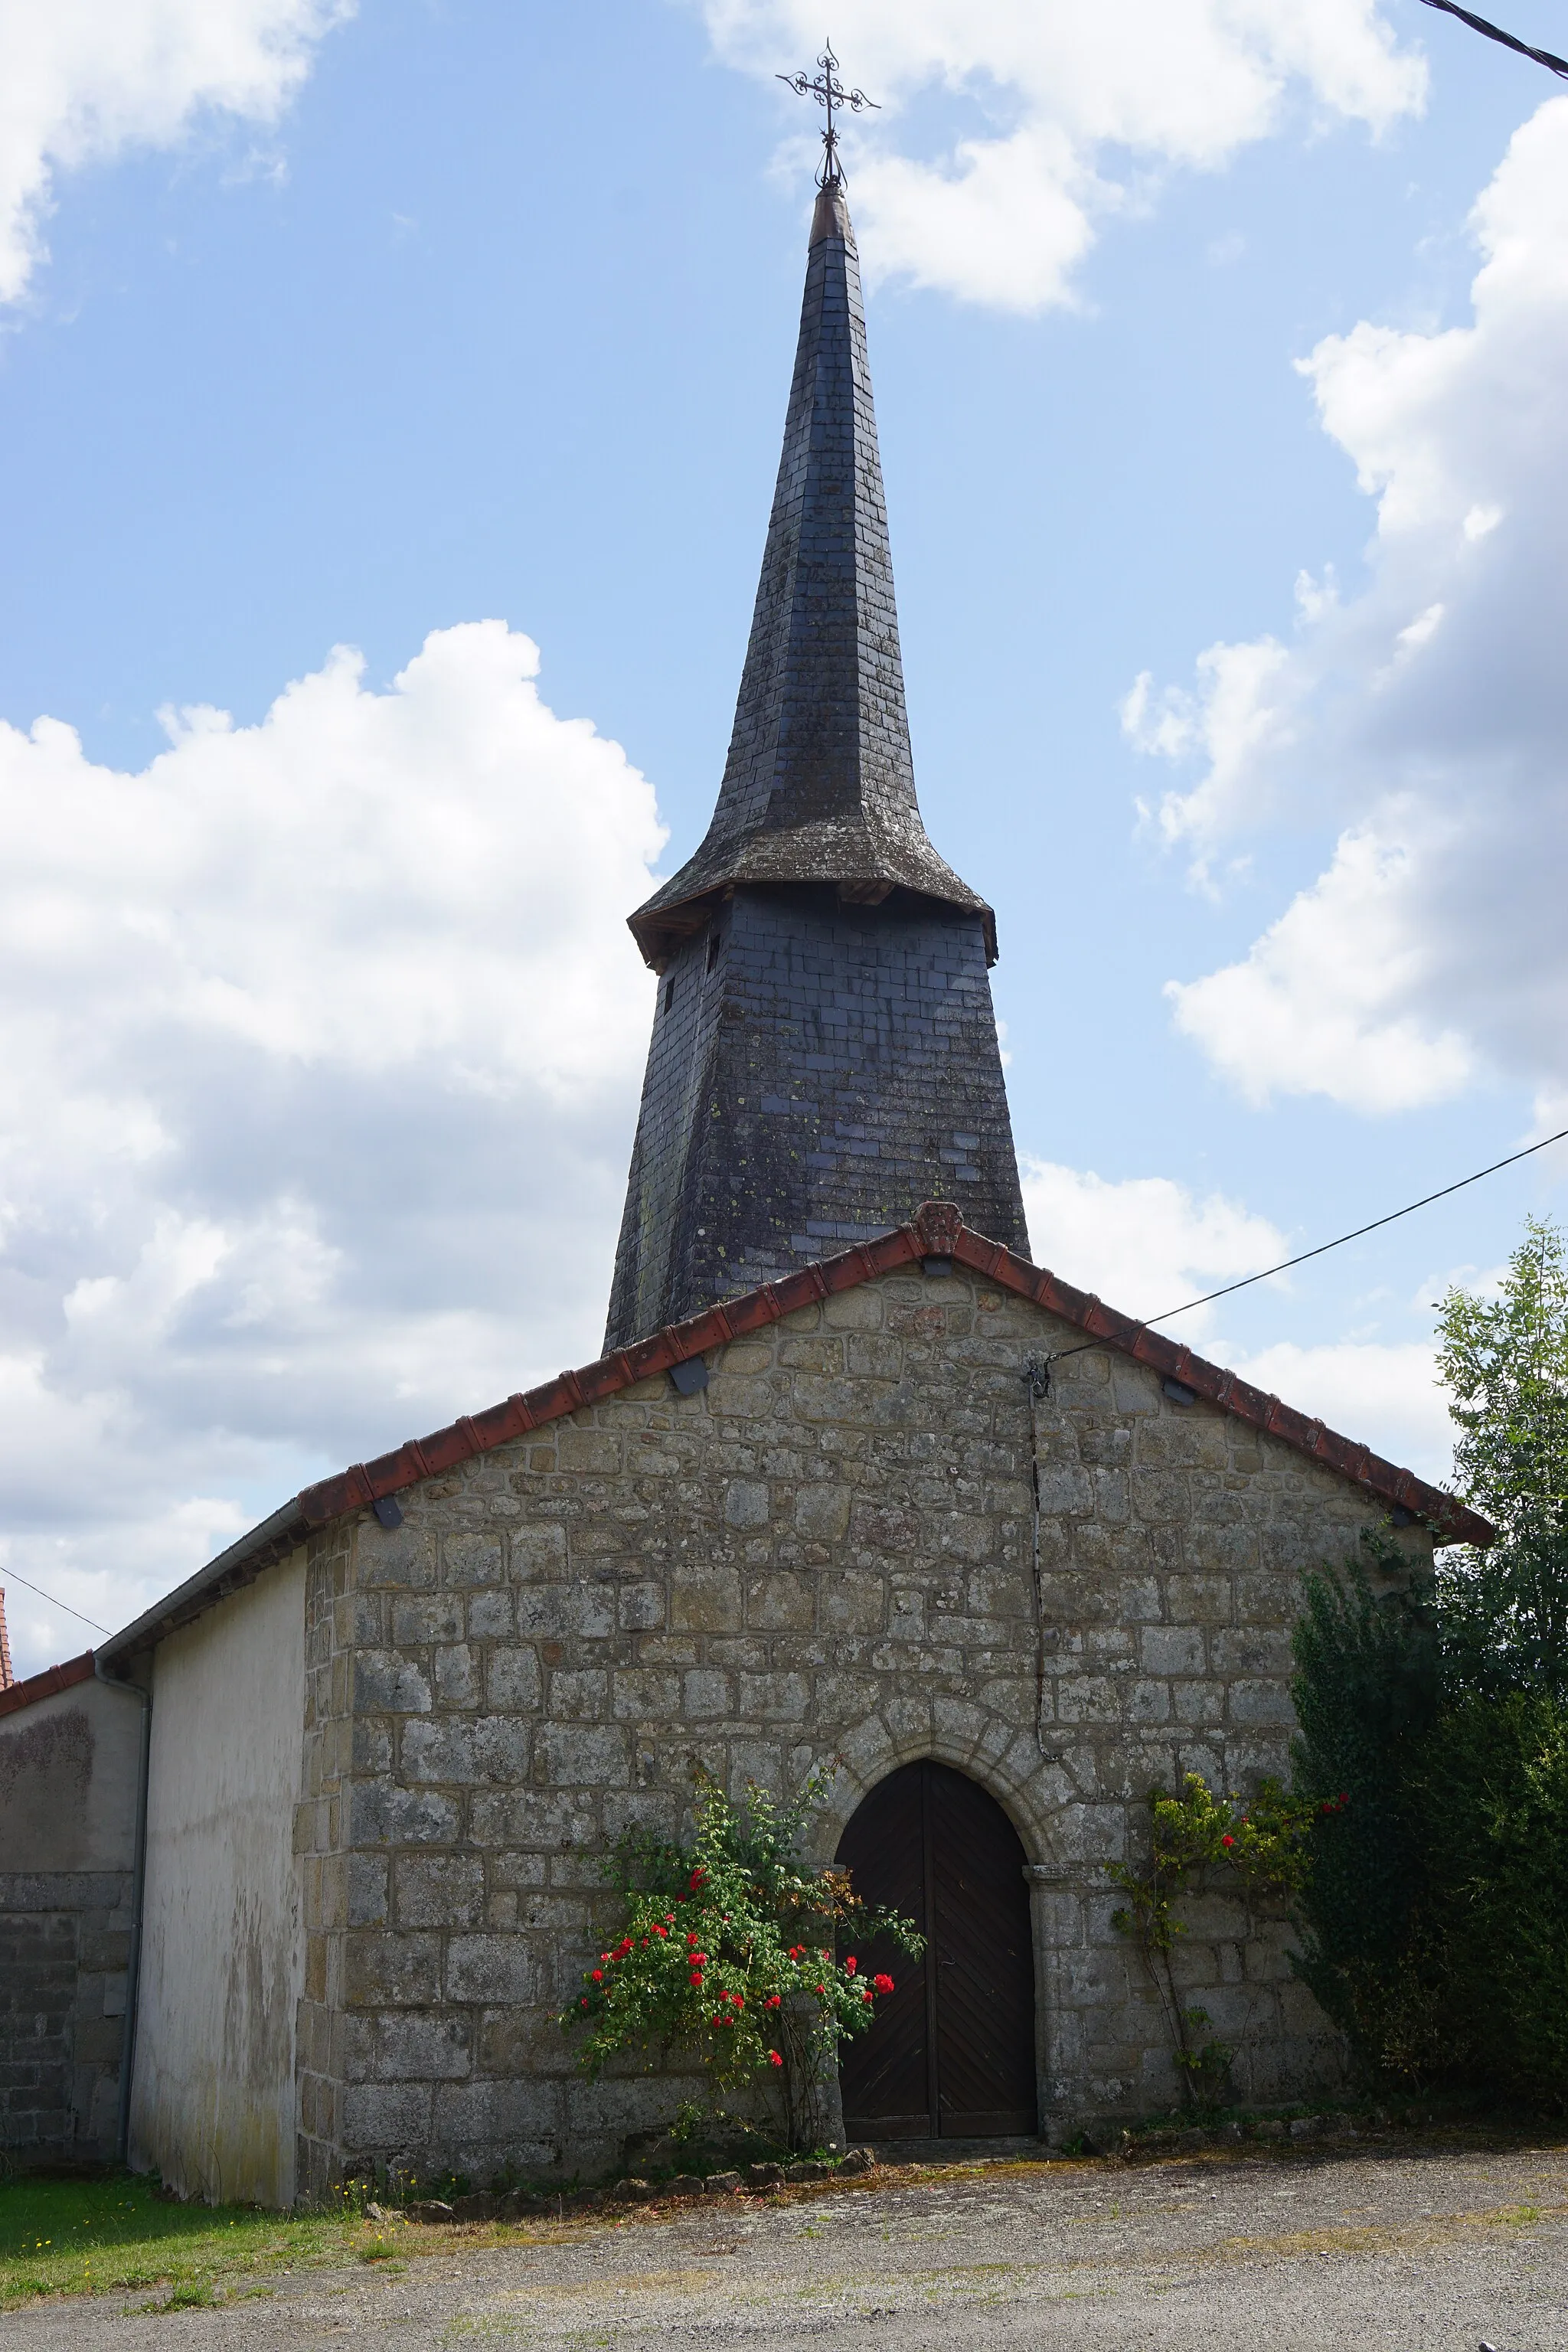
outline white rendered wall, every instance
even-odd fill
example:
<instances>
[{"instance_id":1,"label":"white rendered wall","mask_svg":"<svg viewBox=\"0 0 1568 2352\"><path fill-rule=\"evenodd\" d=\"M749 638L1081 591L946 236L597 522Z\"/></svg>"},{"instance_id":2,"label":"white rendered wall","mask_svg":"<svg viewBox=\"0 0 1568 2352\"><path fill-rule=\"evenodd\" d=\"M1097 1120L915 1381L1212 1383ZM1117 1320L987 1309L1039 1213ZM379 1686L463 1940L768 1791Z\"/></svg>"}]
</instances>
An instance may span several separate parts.
<instances>
[{"instance_id":1,"label":"white rendered wall","mask_svg":"<svg viewBox=\"0 0 1568 2352\"><path fill-rule=\"evenodd\" d=\"M287 2208L295 2192L295 2016L302 1984L303 1931L292 1828L300 1781L304 1706L304 1553L298 1553L161 1643L155 1656L142 1961L132 2096L132 2164L153 2168L184 2194Z\"/></svg>"}]
</instances>

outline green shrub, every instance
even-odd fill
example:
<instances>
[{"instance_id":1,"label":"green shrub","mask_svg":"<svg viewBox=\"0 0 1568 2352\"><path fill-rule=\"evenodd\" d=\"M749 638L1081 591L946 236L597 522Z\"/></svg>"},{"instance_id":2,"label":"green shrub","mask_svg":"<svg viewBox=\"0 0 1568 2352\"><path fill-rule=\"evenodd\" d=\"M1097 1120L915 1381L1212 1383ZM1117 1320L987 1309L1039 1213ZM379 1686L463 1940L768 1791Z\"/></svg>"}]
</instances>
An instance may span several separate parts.
<instances>
[{"instance_id":1,"label":"green shrub","mask_svg":"<svg viewBox=\"0 0 1568 2352\"><path fill-rule=\"evenodd\" d=\"M1568 2105L1568 1708L1553 1696L1516 1694L1496 1702L1474 1696L1445 1714L1412 1766L1406 1790L1407 1811L1422 1825L1426 1916L1442 1925L1442 1995L1448 2036L1448 2070L1478 2088L1540 2105Z\"/></svg>"},{"instance_id":2,"label":"green shrub","mask_svg":"<svg viewBox=\"0 0 1568 2352\"><path fill-rule=\"evenodd\" d=\"M1347 2035L1363 2074L1451 2084L1538 2104L1568 2105L1568 1250L1557 1227L1533 1219L1493 1296L1451 1288L1441 1304L1439 1360L1457 1428L1455 1467L1460 1492L1499 1531L1488 1550L1456 1546L1440 1559L1433 1591L1402 1592L1409 1566L1387 1543L1370 1538L1364 1559L1311 1580L1296 1640L1296 1796L1316 1803L1300 1905L1300 1974ZM1393 1590L1375 1594L1368 1568L1384 1570Z\"/></svg>"},{"instance_id":3,"label":"green shrub","mask_svg":"<svg viewBox=\"0 0 1568 2352\"><path fill-rule=\"evenodd\" d=\"M1300 1732L1294 1745L1295 1796L1312 1811L1299 1918L1303 1942L1297 1970L1346 2036L1363 2074L1421 2076L1429 2072L1443 2032L1426 1921L1423 1825L1407 1792L1410 1770L1440 1707L1439 1634L1426 1595L1399 1588L1374 1592L1368 1568L1405 1578L1408 1564L1383 1538L1366 1536L1362 1558L1308 1580L1306 1611L1295 1632L1293 1697Z\"/></svg>"}]
</instances>

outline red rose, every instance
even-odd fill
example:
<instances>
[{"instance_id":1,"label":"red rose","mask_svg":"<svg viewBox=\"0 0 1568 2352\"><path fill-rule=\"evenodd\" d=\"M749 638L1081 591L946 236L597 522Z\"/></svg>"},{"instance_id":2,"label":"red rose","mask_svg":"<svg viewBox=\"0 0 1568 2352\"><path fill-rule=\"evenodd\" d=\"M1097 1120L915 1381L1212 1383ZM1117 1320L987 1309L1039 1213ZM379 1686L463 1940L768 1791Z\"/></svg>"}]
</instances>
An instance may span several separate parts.
<instances>
[{"instance_id":1,"label":"red rose","mask_svg":"<svg viewBox=\"0 0 1568 2352\"><path fill-rule=\"evenodd\" d=\"M847 1958L844 1964L847 1973L852 1975L856 1972L858 1964L856 1957L852 1955Z\"/></svg>"},{"instance_id":2,"label":"red rose","mask_svg":"<svg viewBox=\"0 0 1568 2352\"><path fill-rule=\"evenodd\" d=\"M689 1890L695 1891L700 1888L706 1882L708 1874L705 1869L700 1865L691 1872L689 1883Z\"/></svg>"},{"instance_id":3,"label":"red rose","mask_svg":"<svg viewBox=\"0 0 1568 2352\"><path fill-rule=\"evenodd\" d=\"M826 1995L826 1985L819 1982L816 1989L818 1995Z\"/></svg>"},{"instance_id":4,"label":"red rose","mask_svg":"<svg viewBox=\"0 0 1568 2352\"><path fill-rule=\"evenodd\" d=\"M699 1969L692 1969L689 1973L689 1982L700 1990L703 1982L702 1972Z\"/></svg>"},{"instance_id":5,"label":"red rose","mask_svg":"<svg viewBox=\"0 0 1568 2352\"><path fill-rule=\"evenodd\" d=\"M890 1994L895 1990L894 1981L891 1977L884 1973L879 1973L873 1979L875 1991L880 1994Z\"/></svg>"},{"instance_id":6,"label":"red rose","mask_svg":"<svg viewBox=\"0 0 1568 2352\"><path fill-rule=\"evenodd\" d=\"M603 1979L603 1969L596 1969L591 1972L593 1980L596 1982L602 1982Z\"/></svg>"},{"instance_id":7,"label":"red rose","mask_svg":"<svg viewBox=\"0 0 1568 2352\"><path fill-rule=\"evenodd\" d=\"M771 2064L780 2068L783 2064L782 2055L776 2051L770 2050L768 2054Z\"/></svg>"},{"instance_id":8,"label":"red rose","mask_svg":"<svg viewBox=\"0 0 1568 2352\"><path fill-rule=\"evenodd\" d=\"M1222 1848L1231 1848L1236 1844L1236 1838L1227 1832L1221 1839Z\"/></svg>"},{"instance_id":9,"label":"red rose","mask_svg":"<svg viewBox=\"0 0 1568 2352\"><path fill-rule=\"evenodd\" d=\"M769 1999L764 2005L771 2009L778 2009L782 2003L782 1996L776 1993Z\"/></svg>"}]
</instances>

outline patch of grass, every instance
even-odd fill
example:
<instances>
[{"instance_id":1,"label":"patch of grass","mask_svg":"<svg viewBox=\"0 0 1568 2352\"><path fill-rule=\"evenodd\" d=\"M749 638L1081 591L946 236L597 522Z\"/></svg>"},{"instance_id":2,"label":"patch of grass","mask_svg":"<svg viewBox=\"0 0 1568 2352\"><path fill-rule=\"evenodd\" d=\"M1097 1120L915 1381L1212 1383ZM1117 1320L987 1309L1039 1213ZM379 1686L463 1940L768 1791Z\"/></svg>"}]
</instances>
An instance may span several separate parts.
<instances>
[{"instance_id":1,"label":"patch of grass","mask_svg":"<svg viewBox=\"0 0 1568 2352\"><path fill-rule=\"evenodd\" d=\"M179 2285L174 2288L161 2308L166 2311L184 2308L213 2307L216 2300L213 2285L204 2281Z\"/></svg>"},{"instance_id":2,"label":"patch of grass","mask_svg":"<svg viewBox=\"0 0 1568 2352\"><path fill-rule=\"evenodd\" d=\"M184 2204L161 2199L153 2178L109 2171L68 2179L23 2175L0 2181L0 2311L38 2297L164 2287L173 2297L211 2301L216 2285L265 2270L320 2267L350 2260L363 2239L357 2206L346 2200L336 2212L292 2215L244 2207Z\"/></svg>"}]
</instances>

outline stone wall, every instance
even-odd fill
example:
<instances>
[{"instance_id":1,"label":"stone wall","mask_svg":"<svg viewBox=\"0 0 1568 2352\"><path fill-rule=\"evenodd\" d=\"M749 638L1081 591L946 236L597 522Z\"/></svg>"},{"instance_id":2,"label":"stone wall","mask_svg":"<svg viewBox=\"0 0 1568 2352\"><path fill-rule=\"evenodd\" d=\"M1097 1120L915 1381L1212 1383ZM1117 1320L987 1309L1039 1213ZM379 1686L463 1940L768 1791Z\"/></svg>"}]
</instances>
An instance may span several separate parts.
<instances>
[{"instance_id":1,"label":"stone wall","mask_svg":"<svg viewBox=\"0 0 1568 2352\"><path fill-rule=\"evenodd\" d=\"M1154 1991L1114 1928L1105 1864L1137 1849L1149 1789L1191 1769L1237 1792L1288 1767L1289 1639L1304 1570L1345 1557L1378 1507L1357 1487L1205 1404L1173 1400L1155 1375L972 1275L880 1276L712 1354L707 1391L684 1399L658 1379L407 1490L398 1528L360 1517L318 1613L331 1640L312 1669L352 1728L352 1810L343 1838L338 1977L312 1973L340 2021L320 2032L311 2178L399 2157L483 2175L502 2160L584 2169L612 2159L626 2130L667 2113L689 2086L631 2077L583 2085L553 2021L608 1923L597 1865L606 1842L635 1821L673 1830L688 1812L697 1762L730 1783L795 1784L819 1761L843 1759L819 1839L826 1858L861 1794L895 1766L926 1753L974 1775L1009 1811L1032 1864L1045 2119L1053 2129L1168 2103L1176 2084ZM1282 1934L1214 1902L1196 1918L1183 1965L1215 2033L1239 2043L1242 2094L1277 2097L1332 2076L1339 2053L1325 2021L1289 1976ZM1038 1413L1042 1623L1036 1623L1026 1358L1063 1349Z\"/></svg>"},{"instance_id":2,"label":"stone wall","mask_svg":"<svg viewBox=\"0 0 1568 2352\"><path fill-rule=\"evenodd\" d=\"M22 2160L108 2161L115 2147L131 1906L131 1874L127 1873L0 1873L0 2147Z\"/></svg>"},{"instance_id":3,"label":"stone wall","mask_svg":"<svg viewBox=\"0 0 1568 2352\"><path fill-rule=\"evenodd\" d=\"M114 2155L125 2010L140 1719L137 1701L92 1679L89 1658L82 1679L0 1717L0 2147L24 2159L104 2160Z\"/></svg>"}]
</instances>

